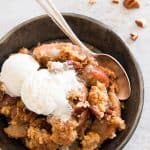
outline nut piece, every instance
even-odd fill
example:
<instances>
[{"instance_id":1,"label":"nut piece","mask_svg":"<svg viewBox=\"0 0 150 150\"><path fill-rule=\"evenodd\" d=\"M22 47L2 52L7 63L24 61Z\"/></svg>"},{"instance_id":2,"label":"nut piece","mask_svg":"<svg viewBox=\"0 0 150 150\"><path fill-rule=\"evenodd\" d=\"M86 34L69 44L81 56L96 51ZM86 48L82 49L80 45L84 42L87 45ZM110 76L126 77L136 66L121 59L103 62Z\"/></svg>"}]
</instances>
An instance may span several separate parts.
<instances>
[{"instance_id":1,"label":"nut piece","mask_svg":"<svg viewBox=\"0 0 150 150\"><path fill-rule=\"evenodd\" d=\"M132 33L131 32L130 37L133 41L136 41L138 37L138 34L136 33Z\"/></svg>"},{"instance_id":2,"label":"nut piece","mask_svg":"<svg viewBox=\"0 0 150 150\"><path fill-rule=\"evenodd\" d=\"M120 1L121 0L112 0L112 3L118 4Z\"/></svg>"},{"instance_id":3,"label":"nut piece","mask_svg":"<svg viewBox=\"0 0 150 150\"><path fill-rule=\"evenodd\" d=\"M146 23L147 22L143 19L139 19L135 20L136 25L142 28L144 28Z\"/></svg>"},{"instance_id":4,"label":"nut piece","mask_svg":"<svg viewBox=\"0 0 150 150\"><path fill-rule=\"evenodd\" d=\"M31 51L29 51L29 49L23 47L23 49L22 47L19 51L19 53L31 55Z\"/></svg>"},{"instance_id":5,"label":"nut piece","mask_svg":"<svg viewBox=\"0 0 150 150\"><path fill-rule=\"evenodd\" d=\"M140 6L140 1L138 0L124 0L124 3L123 3L126 8L128 9L139 8Z\"/></svg>"},{"instance_id":6,"label":"nut piece","mask_svg":"<svg viewBox=\"0 0 150 150\"><path fill-rule=\"evenodd\" d=\"M96 3L96 0L89 0L89 4L92 5Z\"/></svg>"}]
</instances>

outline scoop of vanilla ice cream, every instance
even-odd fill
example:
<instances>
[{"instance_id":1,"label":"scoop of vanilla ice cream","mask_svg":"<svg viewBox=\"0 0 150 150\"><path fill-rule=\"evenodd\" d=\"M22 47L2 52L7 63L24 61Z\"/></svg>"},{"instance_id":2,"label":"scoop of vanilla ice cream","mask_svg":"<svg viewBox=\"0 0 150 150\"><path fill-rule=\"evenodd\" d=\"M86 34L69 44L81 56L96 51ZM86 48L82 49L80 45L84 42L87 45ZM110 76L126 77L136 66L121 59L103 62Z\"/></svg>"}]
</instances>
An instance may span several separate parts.
<instances>
[{"instance_id":1,"label":"scoop of vanilla ice cream","mask_svg":"<svg viewBox=\"0 0 150 150\"><path fill-rule=\"evenodd\" d=\"M72 90L73 89L77 89L81 87L80 83L77 79L76 74L74 70L66 70L58 72L53 71L55 72L50 71L50 73L47 69L43 69L33 73L30 77L25 80L22 86L21 91L21 97L23 101L27 108L34 112L38 114L48 115L50 114L55 116L59 118L64 121L68 120L70 117L72 112L72 108L69 104L68 100L67 99L68 92ZM54 63L53 68L54 69L55 64L57 69L58 64Z\"/></svg>"},{"instance_id":2,"label":"scoop of vanilla ice cream","mask_svg":"<svg viewBox=\"0 0 150 150\"><path fill-rule=\"evenodd\" d=\"M41 70L34 73L30 75L30 77L25 80L22 86L21 91L21 97L24 103L28 109L38 114L48 115L49 114L53 112L56 107L56 102L54 102L58 99L63 99L64 97L64 93L61 92L60 87L56 86L55 82L49 74L48 70L44 69ZM55 93L56 91L61 93L55 95Z\"/></svg>"},{"instance_id":3,"label":"scoop of vanilla ice cream","mask_svg":"<svg viewBox=\"0 0 150 150\"><path fill-rule=\"evenodd\" d=\"M21 88L23 82L26 77L30 76L31 73L35 71L39 68L39 64L32 56L25 54L21 54L17 53L19 54L14 54L12 55L3 63L1 71L0 79L4 84L6 87L6 93L13 97L15 97L20 96Z\"/></svg>"}]
</instances>

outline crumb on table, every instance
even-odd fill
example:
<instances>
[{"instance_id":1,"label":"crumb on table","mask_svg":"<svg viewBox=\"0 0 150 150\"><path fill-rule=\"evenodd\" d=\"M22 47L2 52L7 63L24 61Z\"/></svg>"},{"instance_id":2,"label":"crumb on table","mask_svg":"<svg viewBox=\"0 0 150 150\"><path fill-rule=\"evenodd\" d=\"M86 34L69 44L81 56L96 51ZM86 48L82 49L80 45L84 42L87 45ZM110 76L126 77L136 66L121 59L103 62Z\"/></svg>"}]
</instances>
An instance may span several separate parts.
<instances>
[{"instance_id":1,"label":"crumb on table","mask_svg":"<svg viewBox=\"0 0 150 150\"><path fill-rule=\"evenodd\" d=\"M138 34L136 33L130 33L130 38L134 41L136 41L138 38Z\"/></svg>"},{"instance_id":2,"label":"crumb on table","mask_svg":"<svg viewBox=\"0 0 150 150\"><path fill-rule=\"evenodd\" d=\"M96 0L89 0L88 4L89 3L91 5L95 4L96 2Z\"/></svg>"}]
</instances>

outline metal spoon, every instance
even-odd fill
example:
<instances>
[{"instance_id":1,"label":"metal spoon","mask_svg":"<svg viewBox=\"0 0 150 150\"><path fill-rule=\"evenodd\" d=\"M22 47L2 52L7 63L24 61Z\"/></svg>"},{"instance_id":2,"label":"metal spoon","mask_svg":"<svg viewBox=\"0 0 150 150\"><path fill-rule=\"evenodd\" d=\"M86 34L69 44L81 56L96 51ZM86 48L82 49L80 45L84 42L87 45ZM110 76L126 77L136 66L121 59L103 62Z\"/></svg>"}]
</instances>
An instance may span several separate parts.
<instances>
[{"instance_id":1,"label":"metal spoon","mask_svg":"<svg viewBox=\"0 0 150 150\"><path fill-rule=\"evenodd\" d=\"M100 53L100 54L95 53L88 49L78 38L72 30L67 23L64 18L59 11L55 6L52 1L53 0L36 0L40 5L47 13L56 24L66 35L73 43L81 47L84 53L94 56L101 66L103 66L109 68L117 74L117 82L119 89L119 93L118 91L117 95L120 100L124 100L128 98L130 96L131 92L130 82L127 74L121 64L113 57L107 54Z\"/></svg>"}]
</instances>

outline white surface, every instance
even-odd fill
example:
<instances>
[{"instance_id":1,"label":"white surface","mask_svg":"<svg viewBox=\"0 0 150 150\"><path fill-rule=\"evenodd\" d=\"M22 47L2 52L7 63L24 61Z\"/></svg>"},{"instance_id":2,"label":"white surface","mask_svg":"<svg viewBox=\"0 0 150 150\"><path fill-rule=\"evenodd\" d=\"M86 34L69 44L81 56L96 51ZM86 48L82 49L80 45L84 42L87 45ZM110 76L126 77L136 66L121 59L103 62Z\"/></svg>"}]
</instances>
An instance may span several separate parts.
<instances>
[{"instance_id":1,"label":"white surface","mask_svg":"<svg viewBox=\"0 0 150 150\"><path fill-rule=\"evenodd\" d=\"M149 98L150 96L150 81L149 77L150 71L150 31L150 0L142 0L142 5L140 9L132 10L127 10L123 8L121 2L119 5L110 3L113 0L97 0L97 4L92 6L88 6L88 0L53 0L59 9L63 12L73 12L78 13L92 17L103 22L108 25L121 36L124 41L126 41L131 51L137 59L141 67L144 78L145 84L145 103L143 112L142 117L139 124L137 129L129 143L126 145L125 150L149 150L150 148L150 102ZM18 24L26 20L35 16L40 15L44 13L41 9L38 4L36 4L35 0L0 0L0 38L8 31ZM147 24L146 28L142 29L138 28L134 23L134 20L143 17L147 20ZM138 31L139 35L139 39L135 42L129 41L129 33L134 31Z\"/></svg>"}]
</instances>

